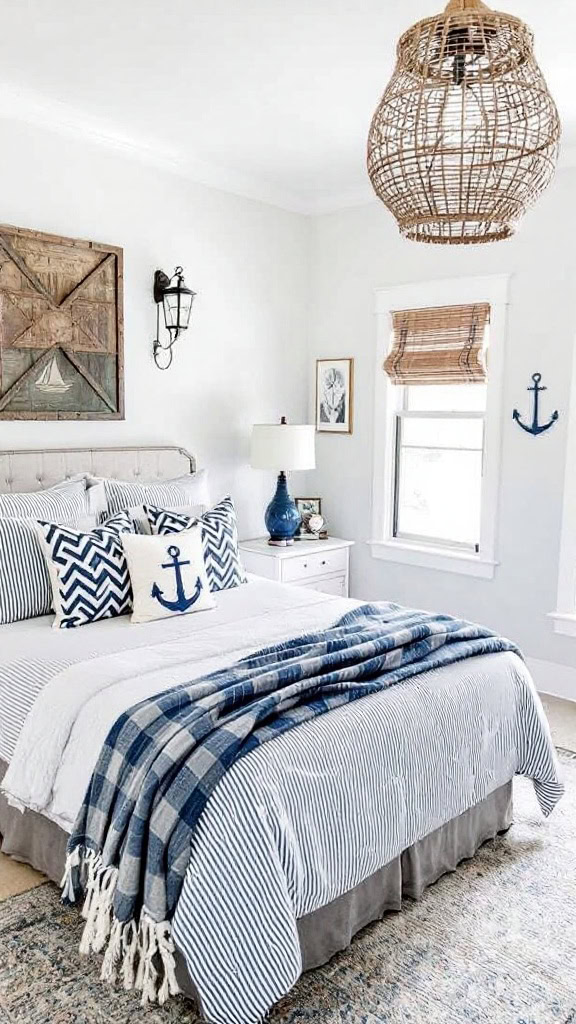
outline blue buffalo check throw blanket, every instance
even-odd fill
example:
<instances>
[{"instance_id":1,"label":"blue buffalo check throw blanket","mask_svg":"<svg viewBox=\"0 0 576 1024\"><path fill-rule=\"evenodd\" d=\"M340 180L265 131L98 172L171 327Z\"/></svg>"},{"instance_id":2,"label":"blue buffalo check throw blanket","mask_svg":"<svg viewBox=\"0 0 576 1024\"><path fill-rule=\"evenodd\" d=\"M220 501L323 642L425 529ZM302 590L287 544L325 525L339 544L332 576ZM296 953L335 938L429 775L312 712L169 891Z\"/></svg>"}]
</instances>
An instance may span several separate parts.
<instances>
[{"instance_id":1,"label":"blue buffalo check throw blanket","mask_svg":"<svg viewBox=\"0 0 576 1024\"><path fill-rule=\"evenodd\" d=\"M362 605L344 616L334 627L261 650L231 666L138 703L119 717L106 739L69 842L62 898L73 903L84 893L82 953L105 950L102 978L113 981L120 972L125 987L141 989L143 1002L166 999L179 991L176 979L171 924L189 860L191 837L209 798L230 765L260 745L317 716L429 670L477 655L518 650L513 644L482 627L452 617L405 609L388 603Z\"/></svg>"}]
</instances>

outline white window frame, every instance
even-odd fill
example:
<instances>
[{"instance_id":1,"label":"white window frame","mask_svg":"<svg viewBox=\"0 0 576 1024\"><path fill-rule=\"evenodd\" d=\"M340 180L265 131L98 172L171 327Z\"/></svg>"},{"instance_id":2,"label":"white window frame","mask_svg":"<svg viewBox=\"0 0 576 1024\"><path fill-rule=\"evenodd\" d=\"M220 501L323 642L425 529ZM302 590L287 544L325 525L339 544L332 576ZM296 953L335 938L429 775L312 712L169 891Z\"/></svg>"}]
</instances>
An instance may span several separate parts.
<instances>
[{"instance_id":1,"label":"white window frame","mask_svg":"<svg viewBox=\"0 0 576 1024\"><path fill-rule=\"evenodd\" d=\"M574 472L576 456L576 365L573 364L566 452L563 507L560 546L558 584L556 609L548 614L552 620L555 633L576 637L576 478Z\"/></svg>"},{"instance_id":2,"label":"white window frame","mask_svg":"<svg viewBox=\"0 0 576 1024\"><path fill-rule=\"evenodd\" d=\"M372 538L369 542L374 558L490 579L495 573L502 433L502 396L509 284L509 275L491 275L413 283L376 290L377 341L376 345L372 507ZM481 303L488 302L490 306L490 334L484 444L480 539L478 552L460 551L454 546L430 545L393 536L394 514L395 430L396 403L392 394L393 385L383 370L383 362L390 349L392 338L392 312L396 310Z\"/></svg>"}]
</instances>

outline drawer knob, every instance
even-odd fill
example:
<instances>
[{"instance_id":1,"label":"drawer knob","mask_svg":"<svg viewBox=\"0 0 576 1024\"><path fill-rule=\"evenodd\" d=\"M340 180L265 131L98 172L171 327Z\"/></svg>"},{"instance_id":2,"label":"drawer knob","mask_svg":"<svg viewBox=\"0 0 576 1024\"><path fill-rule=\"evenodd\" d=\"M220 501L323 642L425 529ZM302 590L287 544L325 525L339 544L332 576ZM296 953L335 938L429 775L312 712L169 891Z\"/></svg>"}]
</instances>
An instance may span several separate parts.
<instances>
[{"instance_id":1,"label":"drawer knob","mask_svg":"<svg viewBox=\"0 0 576 1024\"><path fill-rule=\"evenodd\" d=\"M321 563L321 565L324 565L322 566L326 565L326 560L323 560Z\"/></svg>"},{"instance_id":2,"label":"drawer knob","mask_svg":"<svg viewBox=\"0 0 576 1024\"><path fill-rule=\"evenodd\" d=\"M303 563L303 567L306 568L308 567L308 565L305 561L305 563Z\"/></svg>"}]
</instances>

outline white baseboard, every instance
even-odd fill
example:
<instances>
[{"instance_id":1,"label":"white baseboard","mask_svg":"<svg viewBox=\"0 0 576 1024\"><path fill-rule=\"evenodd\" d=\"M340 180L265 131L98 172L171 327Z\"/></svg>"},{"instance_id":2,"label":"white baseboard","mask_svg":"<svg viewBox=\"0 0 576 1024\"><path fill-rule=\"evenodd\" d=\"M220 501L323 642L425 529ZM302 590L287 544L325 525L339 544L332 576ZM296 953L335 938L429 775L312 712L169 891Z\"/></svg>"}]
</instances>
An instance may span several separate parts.
<instances>
[{"instance_id":1,"label":"white baseboard","mask_svg":"<svg viewBox=\"0 0 576 1024\"><path fill-rule=\"evenodd\" d=\"M534 658L527 658L526 663L533 677L538 691L544 694L576 702L576 667L569 666Z\"/></svg>"}]
</instances>

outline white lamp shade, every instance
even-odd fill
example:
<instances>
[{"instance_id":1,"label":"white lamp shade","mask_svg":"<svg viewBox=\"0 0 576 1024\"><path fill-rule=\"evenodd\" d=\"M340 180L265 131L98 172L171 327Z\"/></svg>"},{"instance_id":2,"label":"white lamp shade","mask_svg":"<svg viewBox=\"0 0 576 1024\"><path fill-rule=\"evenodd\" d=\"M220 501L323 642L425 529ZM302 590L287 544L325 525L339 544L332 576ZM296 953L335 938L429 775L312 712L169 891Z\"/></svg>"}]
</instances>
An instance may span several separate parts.
<instances>
[{"instance_id":1,"label":"white lamp shade","mask_svg":"<svg viewBox=\"0 0 576 1024\"><path fill-rule=\"evenodd\" d=\"M251 444L251 466L256 469L280 471L285 470L306 470L315 468L315 425L269 424L258 424L253 426Z\"/></svg>"}]
</instances>

